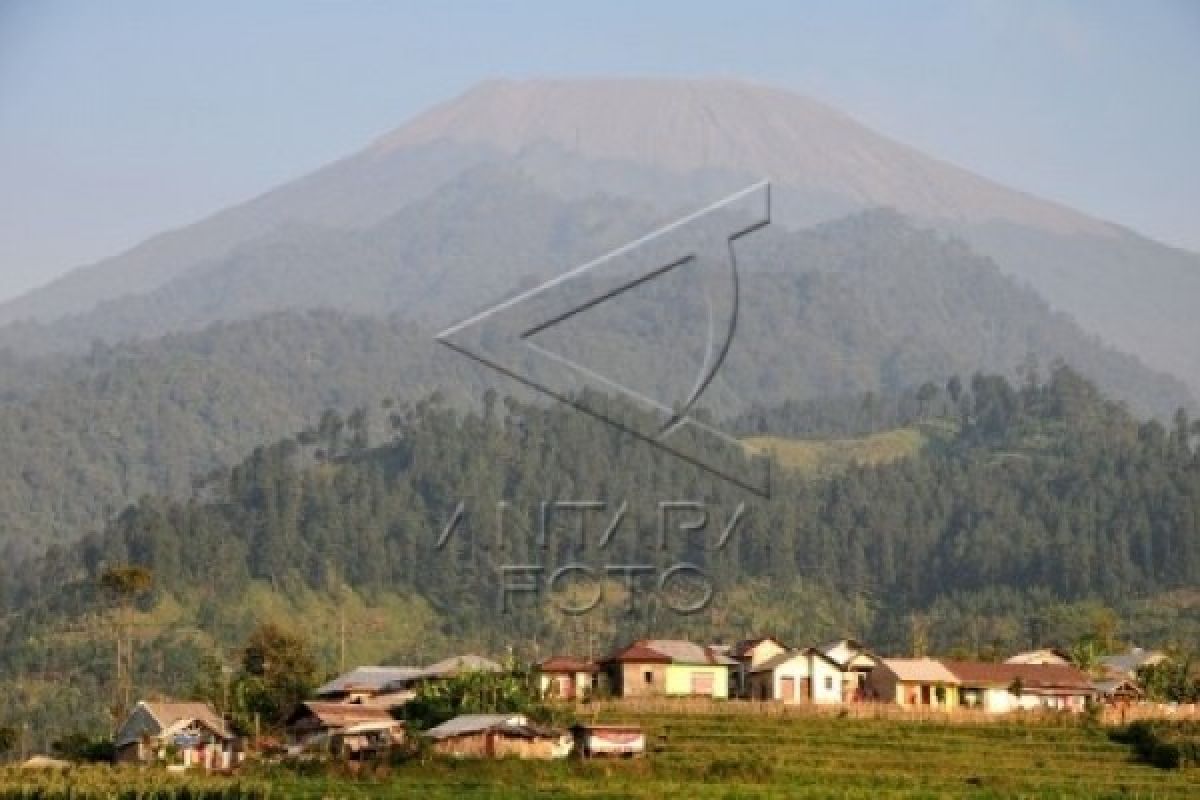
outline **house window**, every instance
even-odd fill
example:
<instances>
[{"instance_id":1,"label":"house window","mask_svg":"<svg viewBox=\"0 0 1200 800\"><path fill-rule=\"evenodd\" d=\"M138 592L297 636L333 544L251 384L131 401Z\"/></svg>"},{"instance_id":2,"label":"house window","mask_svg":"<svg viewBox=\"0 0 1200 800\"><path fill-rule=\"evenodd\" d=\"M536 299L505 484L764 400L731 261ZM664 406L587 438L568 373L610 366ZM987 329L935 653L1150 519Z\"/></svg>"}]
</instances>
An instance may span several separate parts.
<instances>
[{"instance_id":1,"label":"house window","mask_svg":"<svg viewBox=\"0 0 1200 800\"><path fill-rule=\"evenodd\" d=\"M644 672L644 682L648 685L653 684L654 678L653 671L648 670Z\"/></svg>"},{"instance_id":2,"label":"house window","mask_svg":"<svg viewBox=\"0 0 1200 800\"><path fill-rule=\"evenodd\" d=\"M833 690L833 677L829 675L825 675L825 690Z\"/></svg>"}]
</instances>

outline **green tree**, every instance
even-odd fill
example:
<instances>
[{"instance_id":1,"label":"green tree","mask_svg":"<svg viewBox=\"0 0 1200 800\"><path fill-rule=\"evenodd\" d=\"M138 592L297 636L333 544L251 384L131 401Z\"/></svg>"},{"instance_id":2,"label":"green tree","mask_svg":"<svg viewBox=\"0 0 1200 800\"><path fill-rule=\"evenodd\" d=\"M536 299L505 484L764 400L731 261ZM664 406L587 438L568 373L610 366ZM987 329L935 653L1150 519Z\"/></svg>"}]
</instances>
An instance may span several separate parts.
<instances>
[{"instance_id":1,"label":"green tree","mask_svg":"<svg viewBox=\"0 0 1200 800\"><path fill-rule=\"evenodd\" d=\"M305 638L271 623L264 623L255 628L250 635L243 649L238 691L246 712L260 713L269 724L277 724L294 706L308 698L318 679L317 663Z\"/></svg>"}]
</instances>

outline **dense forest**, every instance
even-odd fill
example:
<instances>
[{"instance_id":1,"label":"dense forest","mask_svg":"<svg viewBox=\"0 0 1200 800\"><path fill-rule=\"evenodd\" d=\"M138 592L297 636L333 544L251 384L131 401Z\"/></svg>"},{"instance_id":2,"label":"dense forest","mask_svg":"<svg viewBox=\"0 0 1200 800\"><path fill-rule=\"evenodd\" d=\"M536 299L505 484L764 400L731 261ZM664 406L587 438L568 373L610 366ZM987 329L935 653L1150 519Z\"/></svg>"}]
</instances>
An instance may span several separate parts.
<instances>
[{"instance_id":1,"label":"dense forest","mask_svg":"<svg viewBox=\"0 0 1200 800\"><path fill-rule=\"evenodd\" d=\"M138 620L147 627L139 663L141 685L184 690L202 659L237 641L259 619L282 607L319 641L326 668L336 668L336 637L326 633L337 614L349 613L354 656L417 662L454 648L534 656L556 650L602 651L622 637L650 633L726 640L765 629L796 642L843 634L859 635L886 652L932 649L980 654L1075 639L1095 614L1119 612L1124 624L1115 634L1144 643L1200 644L1200 622L1188 590L1200 583L1200 427L1181 411L1171 424L1138 421L1065 366L1042 380L1031 367L1020 382L985 374L883 400L870 396L842 404L841 431L901 422L921 428L926 443L920 453L887 465L851 467L825 479L779 470L771 499L760 499L566 407L530 404L488 392L478 411L463 411L435 396L345 415L328 412L313 426L196 485L189 498L146 497L117 516L104 530L7 569L3 579L5 673L26 676L13 707L25 707L37 681L70 675L74 702L100 721L110 670L113 600L99 583L105 568L134 563L152 571L154 588L138 600ZM832 407L816 403L744 415L736 424L751 433L771 422L797 434L831 422ZM536 593L504 593L506 566L537 565L547 574L574 562L593 568ZM699 519L695 506L664 524L663 501L702 502L709 526L687 533L681 522ZM561 609L601 590L604 598L594 613L572 616ZM704 579L659 582L681 561L699 566ZM706 589L713 590L712 604L692 615L674 611ZM645 565L631 583L608 565ZM368 432L386 420L389 436L373 445ZM893 409L869 425L861 418L871 408ZM569 502L603 503L582 513Z\"/></svg>"},{"instance_id":2,"label":"dense forest","mask_svg":"<svg viewBox=\"0 0 1200 800\"><path fill-rule=\"evenodd\" d=\"M412 404L437 389L460 411L474 406L486 386L513 391L467 360L434 343L431 332L411 320L422 309L448 314L464 280L447 277L426 286L438 299L417 303L385 320L334 311L286 311L153 339L94 344L86 355L28 358L0 353L0 550L10 558L81 538L145 493L186 497L196 476L236 464L257 445L316 422L324 409L375 405L387 395ZM1168 418L1175 408L1194 403L1186 388L1173 379L1150 372L1135 359L1105 348L963 245L915 228L896 214L875 211L799 233L779 231L746 245L738 336L704 403L721 417L824 398L830 402L869 392L884 398L921 383L975 370L1009 373L1032 354L1046 364L1060 357L1137 412ZM596 310L596 318L559 336L560 352L656 395L693 382L706 338L694 323L707 318L705 295L689 282L664 280ZM546 265L551 244L566 237L580 253L606 236L543 210L514 231L531 242L517 261ZM339 257L365 260L338 273L347 279L329 292L360 292L373 298L407 295L360 287L355 274L390 275L396 268L385 229L373 249L362 242ZM487 281L465 280L477 293L457 313L501 295L513 264L497 265ZM462 258L479 256L499 240L482 236ZM427 241L411 256L418 265L434 258ZM265 289L257 284L238 287L232 294L258 297ZM313 257L310 268L327 276L329 261ZM272 272L268 283L296 285ZM298 256L281 260L303 272ZM386 431L378 414L376 435Z\"/></svg>"}]
</instances>

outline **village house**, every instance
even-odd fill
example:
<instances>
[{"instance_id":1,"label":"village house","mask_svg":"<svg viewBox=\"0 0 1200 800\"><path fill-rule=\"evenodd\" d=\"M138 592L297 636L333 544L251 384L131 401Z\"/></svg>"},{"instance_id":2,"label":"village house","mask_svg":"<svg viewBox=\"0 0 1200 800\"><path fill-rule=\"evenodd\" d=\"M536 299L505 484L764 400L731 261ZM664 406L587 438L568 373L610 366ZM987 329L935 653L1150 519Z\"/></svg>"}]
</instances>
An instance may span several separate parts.
<instances>
[{"instance_id":1,"label":"village house","mask_svg":"<svg viewBox=\"0 0 1200 800\"><path fill-rule=\"evenodd\" d=\"M379 706L383 708L402 704L413 696L407 685L423 672L421 668L404 666L359 666L317 688L313 694L323 702Z\"/></svg>"},{"instance_id":2,"label":"village house","mask_svg":"<svg viewBox=\"0 0 1200 800\"><path fill-rule=\"evenodd\" d=\"M842 703L859 702L869 699L868 676L879 665L880 659L856 639L840 639L824 644L817 649L840 666L842 677Z\"/></svg>"},{"instance_id":3,"label":"village house","mask_svg":"<svg viewBox=\"0 0 1200 800\"><path fill-rule=\"evenodd\" d=\"M738 696L748 696L747 680L751 669L782 653L788 652L789 648L776 638L769 636L761 636L737 642L726 654L738 663L731 673L731 694Z\"/></svg>"},{"instance_id":4,"label":"village house","mask_svg":"<svg viewBox=\"0 0 1200 800\"><path fill-rule=\"evenodd\" d=\"M606 658L602 665L608 673L611 689L619 697L657 696L697 696L723 698L729 697L730 671L737 667L738 662L707 647L683 640L639 640Z\"/></svg>"},{"instance_id":5,"label":"village house","mask_svg":"<svg viewBox=\"0 0 1200 800\"><path fill-rule=\"evenodd\" d=\"M958 691L960 706L996 713L1024 710L1048 709L1081 712L1095 692L1089 677L1073 666L1053 664L1027 664L945 661L942 665L958 679Z\"/></svg>"},{"instance_id":6,"label":"village house","mask_svg":"<svg viewBox=\"0 0 1200 800\"><path fill-rule=\"evenodd\" d=\"M401 706L413 698L419 685L447 679L466 672L501 672L504 668L496 662L477 655L468 654L447 658L425 667L399 666L359 666L319 687L314 693L319 700L373 706L386 709Z\"/></svg>"},{"instance_id":7,"label":"village house","mask_svg":"<svg viewBox=\"0 0 1200 800\"><path fill-rule=\"evenodd\" d=\"M573 737L568 733L558 730L534 725L522 714L472 714L459 716L429 730L424 735L430 740L433 753L462 758L496 758L515 757L525 759L560 759L569 755L574 745Z\"/></svg>"},{"instance_id":8,"label":"village house","mask_svg":"<svg viewBox=\"0 0 1200 800\"><path fill-rule=\"evenodd\" d=\"M634 757L644 755L646 748L646 738L643 729L637 725L608 723L579 723L571 729L574 736L576 751L586 758L602 756Z\"/></svg>"},{"instance_id":9,"label":"village house","mask_svg":"<svg viewBox=\"0 0 1200 800\"><path fill-rule=\"evenodd\" d=\"M960 680L940 662L930 658L883 658L867 678L867 689L871 696L885 702L893 702L902 706L917 708L948 709L958 707L957 688Z\"/></svg>"},{"instance_id":10,"label":"village house","mask_svg":"<svg viewBox=\"0 0 1200 800\"><path fill-rule=\"evenodd\" d=\"M555 656L538 663L535 667L538 677L539 690L545 695L568 700L582 699L602 691L607 682L599 665L594 662L568 656Z\"/></svg>"},{"instance_id":11,"label":"village house","mask_svg":"<svg viewBox=\"0 0 1200 800\"><path fill-rule=\"evenodd\" d=\"M118 729L114 738L117 763L149 763L162 762L187 768L194 767L210 770L229 770L239 763L242 755L238 740L211 706L198 702L149 702L141 701Z\"/></svg>"},{"instance_id":12,"label":"village house","mask_svg":"<svg viewBox=\"0 0 1200 800\"><path fill-rule=\"evenodd\" d=\"M319 750L351 758L382 752L404 740L404 723L394 718L386 709L362 703L310 702L301 703L285 720L289 749L294 752Z\"/></svg>"},{"instance_id":13,"label":"village house","mask_svg":"<svg viewBox=\"0 0 1200 800\"><path fill-rule=\"evenodd\" d=\"M1012 664L1036 664L1065 666L1072 664L1069 653L1059 648L1043 648L1018 653L1006 659L1005 663Z\"/></svg>"},{"instance_id":14,"label":"village house","mask_svg":"<svg viewBox=\"0 0 1200 800\"><path fill-rule=\"evenodd\" d=\"M809 647L803 650L782 652L750 669L747 681L747 694L752 700L777 700L787 703L840 704L843 700L843 673L841 665L817 649Z\"/></svg>"}]
</instances>

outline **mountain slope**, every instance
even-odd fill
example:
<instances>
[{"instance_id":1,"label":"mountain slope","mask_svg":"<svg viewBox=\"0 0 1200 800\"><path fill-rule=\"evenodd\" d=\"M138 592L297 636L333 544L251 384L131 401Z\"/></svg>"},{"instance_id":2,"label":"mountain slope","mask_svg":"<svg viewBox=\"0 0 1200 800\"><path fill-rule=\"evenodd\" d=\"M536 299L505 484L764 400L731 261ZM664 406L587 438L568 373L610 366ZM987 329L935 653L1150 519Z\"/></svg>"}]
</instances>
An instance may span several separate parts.
<instances>
[{"instance_id":1,"label":"mountain slope","mask_svg":"<svg viewBox=\"0 0 1200 800\"><path fill-rule=\"evenodd\" d=\"M378 408L384 398L414 399L437 389L464 406L489 386L512 392L513 384L435 342L432 336L399 313L388 320L323 311L278 313L113 347L97 345L84 357L6 363L6 379L26 387L0 403L0 542L28 550L77 538L144 493L187 494L195 477L238 458L262 443L316 422L324 409L366 406L376 425L387 414ZM739 329L728 358L701 403L722 417L759 405L900 389L982 369L1011 373L1032 355L1045 367L1062 358L1137 407L1163 416L1192 401L1185 387L1098 343L966 247L913 227L893 212L872 212L799 233L776 231L745 249ZM585 364L604 364L609 376L661 398L693 382L706 345L707 295L687 281L647 283L646 291L598 308L588 326L564 330L557 343L562 353ZM266 306L298 284L323 277L333 299L344 285L328 280L330 268L321 246L298 250L289 281L281 281L273 259L234 261L226 272L232 294L255 298ZM462 283L451 269L443 279L365 297L374 313L392 308L397 298L423 306L472 310L470 301L489 302L499 290L486 275ZM567 228L556 214L528 214L513 234L523 239L530 263L539 263ZM404 286L405 274L364 246L364 259L340 261L337 275L370 274L346 289ZM180 322L199 297L167 290L151 295L164 319ZM614 235L607 224L575 239L581 243ZM515 183L505 196L540 193ZM472 244L485 252L490 238Z\"/></svg>"},{"instance_id":2,"label":"mountain slope","mask_svg":"<svg viewBox=\"0 0 1200 800\"><path fill-rule=\"evenodd\" d=\"M964 238L1108 342L1200 387L1200 352L1189 344L1200 339L1200 316L1193 313L1194 298L1200 295L1200 256L1169 248L1065 208L1003 187L879 135L826 106L788 92L731 81L632 80L500 81L486 83L420 116L356 154L254 200L179 231L167 233L126 254L73 273L39 291L0 306L0 323L34 319L49 321L89 311L97 304L131 294L147 294L185 276L220 271L219 263L256 240L276 239L310 226L356 230L373 226L483 163L505 164L558 194L584 200L599 192L636 199L661 213L710 201L755 179L770 178L776 187L776 221L797 225L824 221L866 208L884 205ZM39 339L76 347L109 330L76 322L72 335L21 325L0 331L0 343L17 347ZM254 310L234 303L219 319Z\"/></svg>"}]
</instances>

